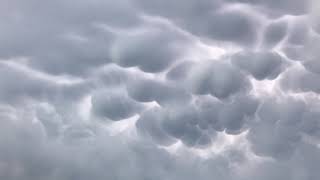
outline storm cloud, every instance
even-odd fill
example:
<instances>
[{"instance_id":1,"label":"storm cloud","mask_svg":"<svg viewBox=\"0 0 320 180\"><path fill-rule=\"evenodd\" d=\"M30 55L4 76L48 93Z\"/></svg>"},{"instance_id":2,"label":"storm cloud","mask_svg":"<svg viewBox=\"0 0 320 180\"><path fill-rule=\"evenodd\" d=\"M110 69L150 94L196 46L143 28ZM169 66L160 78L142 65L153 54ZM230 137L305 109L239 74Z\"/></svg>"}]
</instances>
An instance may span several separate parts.
<instances>
[{"instance_id":1,"label":"storm cloud","mask_svg":"<svg viewBox=\"0 0 320 180\"><path fill-rule=\"evenodd\" d=\"M89 179L132 180L207 180L211 179L228 180L281 180L285 179L300 180L318 180L320 176L318 169L320 165L320 58L319 2L315 0L150 0L119 0L115 2L110 0L59 0L47 2L39 0L0 0L0 180L85 180Z\"/></svg>"}]
</instances>

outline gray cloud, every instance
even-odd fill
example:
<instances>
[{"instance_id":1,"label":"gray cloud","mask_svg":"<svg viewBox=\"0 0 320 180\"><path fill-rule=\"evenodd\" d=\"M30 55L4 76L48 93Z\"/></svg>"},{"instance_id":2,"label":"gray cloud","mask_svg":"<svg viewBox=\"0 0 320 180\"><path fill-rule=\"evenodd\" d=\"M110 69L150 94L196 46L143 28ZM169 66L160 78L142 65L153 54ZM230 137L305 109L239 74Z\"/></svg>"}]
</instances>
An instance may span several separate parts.
<instances>
[{"instance_id":1,"label":"gray cloud","mask_svg":"<svg viewBox=\"0 0 320 180\"><path fill-rule=\"evenodd\" d=\"M223 12L218 12L208 17L207 22L203 24L203 29L206 36L218 40L225 41L229 41L239 43L246 45L248 44L252 44L256 41L257 37L257 33L256 31L258 24L255 19L251 16L240 11L221 11Z\"/></svg>"},{"instance_id":2,"label":"gray cloud","mask_svg":"<svg viewBox=\"0 0 320 180\"><path fill-rule=\"evenodd\" d=\"M45 74L41 74L35 75L26 68L21 67L17 64L3 63L0 64L1 72L1 79L0 83L1 87L0 94L1 101L15 104L19 104L34 99L48 101L52 102L61 101L67 102L74 101L82 97L85 93L89 91L90 87L89 83L85 82L77 82L69 84L67 83L58 83L59 77L51 76Z\"/></svg>"},{"instance_id":3,"label":"gray cloud","mask_svg":"<svg viewBox=\"0 0 320 180\"><path fill-rule=\"evenodd\" d=\"M164 70L170 65L178 58L181 53L183 49L183 43L187 40L178 34L169 30L161 29L151 29L134 35L130 35L122 37L116 42L113 48L113 60L121 66L126 67L133 67L137 66L142 70L146 72L159 72Z\"/></svg>"},{"instance_id":4,"label":"gray cloud","mask_svg":"<svg viewBox=\"0 0 320 180\"><path fill-rule=\"evenodd\" d=\"M116 3L96 1L89 2L83 1L76 3L61 1L46 3L36 0L27 3L16 1L7 2L2 11L1 32L0 38L2 42L9 42L5 44L1 44L1 50L0 55L2 58L19 57L23 56L30 58L30 63L32 66L54 74L82 74L88 71L91 67L95 67L110 62L109 47L112 40L113 34L100 28L96 25L116 26L114 27L122 26L126 27L137 23L139 19L134 12L134 8L131 2L121 0Z\"/></svg>"},{"instance_id":5,"label":"gray cloud","mask_svg":"<svg viewBox=\"0 0 320 180\"><path fill-rule=\"evenodd\" d=\"M100 130L96 130L95 134L99 136L93 140L87 140L75 138L70 139L61 143L46 140L41 132L40 126L35 125L25 125L28 123L15 123L5 118L1 127L1 135L0 157L2 164L0 177L7 179L57 179L70 180L75 178L80 179L94 178L99 179L111 178L128 179L152 178L157 179L167 178L178 179L192 179L198 177L205 179L209 177L226 178L230 176L226 168L229 163L227 159L221 156L217 156L209 160L202 160L195 156L186 152L181 154L189 156L193 163L183 158L171 155L167 152L147 142L141 141L134 143L131 142L123 143L124 138L118 137L111 137L105 134ZM212 170L220 167L222 170ZM90 161L90 166L87 165Z\"/></svg>"},{"instance_id":6,"label":"gray cloud","mask_svg":"<svg viewBox=\"0 0 320 180\"><path fill-rule=\"evenodd\" d=\"M175 80L177 81L185 79L185 78L188 74L188 73L195 64L194 62L190 61L183 61L181 62L170 69L166 75L166 78L170 80Z\"/></svg>"},{"instance_id":7,"label":"gray cloud","mask_svg":"<svg viewBox=\"0 0 320 180\"><path fill-rule=\"evenodd\" d=\"M216 62L212 61L213 62L208 62L202 63L191 70L188 77L187 84L195 94L210 94L220 99L228 98L235 94L244 92L249 91L251 87L250 83L245 75L239 71L239 70L227 63Z\"/></svg>"},{"instance_id":8,"label":"gray cloud","mask_svg":"<svg viewBox=\"0 0 320 180\"><path fill-rule=\"evenodd\" d=\"M238 2L245 3L250 5L254 5L258 6L271 16L279 16L288 14L291 15L302 15L308 13L310 0L303 1L295 0L267 0L269 1L261 0L226 0L228 3L228 1L233 2Z\"/></svg>"},{"instance_id":9,"label":"gray cloud","mask_svg":"<svg viewBox=\"0 0 320 180\"><path fill-rule=\"evenodd\" d=\"M291 26L289 30L288 38L288 42L291 44L297 45L301 45L305 44L308 38L309 34L310 27L308 27L308 25L306 21L302 18L295 19L297 20L291 22Z\"/></svg>"},{"instance_id":10,"label":"gray cloud","mask_svg":"<svg viewBox=\"0 0 320 180\"><path fill-rule=\"evenodd\" d=\"M97 92L93 95L91 103L92 103L92 112L98 116L108 118L112 120L117 120L126 119L138 113L143 109L143 105L140 104L131 99L128 96L125 92L122 92L116 89L116 90L113 91Z\"/></svg>"},{"instance_id":11,"label":"gray cloud","mask_svg":"<svg viewBox=\"0 0 320 180\"><path fill-rule=\"evenodd\" d=\"M190 0L181 2L179 1L174 4L170 1L167 1L159 3L154 1L139 0L140 4L146 12L163 16L171 19L180 26L186 29L194 34L204 38L221 41L232 42L244 45L251 45L255 42L257 37L256 26L259 26L256 17L250 15L241 10L230 11L228 10L220 10L223 5L222 1L218 0L209 1L205 0L198 1Z\"/></svg>"},{"instance_id":12,"label":"gray cloud","mask_svg":"<svg viewBox=\"0 0 320 180\"><path fill-rule=\"evenodd\" d=\"M231 62L236 66L252 75L255 78L259 80L268 79L274 79L283 71L284 67L284 62L283 58L278 54L279 53L267 51L265 52L240 52L231 57Z\"/></svg>"},{"instance_id":13,"label":"gray cloud","mask_svg":"<svg viewBox=\"0 0 320 180\"><path fill-rule=\"evenodd\" d=\"M286 37L288 30L288 22L279 20L271 23L266 27L264 37L264 42L263 42L267 48L272 48L277 45Z\"/></svg>"},{"instance_id":14,"label":"gray cloud","mask_svg":"<svg viewBox=\"0 0 320 180\"><path fill-rule=\"evenodd\" d=\"M171 84L167 82L163 81L141 78L143 79L137 79L132 81L128 83L127 88L128 93L130 97L131 97L137 101L142 102L150 102L155 101L159 104L163 106L167 106L179 104L187 104L191 99L191 95L187 91L182 88L175 86L175 84Z\"/></svg>"},{"instance_id":15,"label":"gray cloud","mask_svg":"<svg viewBox=\"0 0 320 180\"><path fill-rule=\"evenodd\" d=\"M320 91L319 82L319 75L305 70L302 70L292 69L285 74L281 81L281 84L284 89L289 90L296 92L312 92L319 93Z\"/></svg>"},{"instance_id":16,"label":"gray cloud","mask_svg":"<svg viewBox=\"0 0 320 180\"><path fill-rule=\"evenodd\" d=\"M253 126L249 133L249 137L253 144L253 149L259 154L273 157L277 158L288 158L293 153L300 142L299 125L301 121L303 113L306 111L306 106L303 102L296 100L292 99L284 100L284 102L278 103L271 99L272 100L266 100L261 106L257 114L259 119Z\"/></svg>"},{"instance_id":17,"label":"gray cloud","mask_svg":"<svg viewBox=\"0 0 320 180\"><path fill-rule=\"evenodd\" d=\"M199 179L244 180L254 179L261 180L274 179L319 180L319 161L320 124L319 97L320 89L319 40L316 4L309 5L309 1L291 0L162 0L120 0L116 2L96 0L64 1L45 2L38 0L25 1L15 0L0 2L0 180L71 180L76 179L163 180Z\"/></svg>"},{"instance_id":18,"label":"gray cloud","mask_svg":"<svg viewBox=\"0 0 320 180\"><path fill-rule=\"evenodd\" d=\"M242 96L234 98L228 102L222 103L213 97L209 98L199 98L192 104L175 108L154 108L144 112L136 124L138 128L144 134L160 144L170 145L180 139L185 145L193 147L206 147L212 143L218 132L224 131L229 134L238 134L246 130L248 124L253 118L258 104L257 100L251 97L245 97Z\"/></svg>"}]
</instances>

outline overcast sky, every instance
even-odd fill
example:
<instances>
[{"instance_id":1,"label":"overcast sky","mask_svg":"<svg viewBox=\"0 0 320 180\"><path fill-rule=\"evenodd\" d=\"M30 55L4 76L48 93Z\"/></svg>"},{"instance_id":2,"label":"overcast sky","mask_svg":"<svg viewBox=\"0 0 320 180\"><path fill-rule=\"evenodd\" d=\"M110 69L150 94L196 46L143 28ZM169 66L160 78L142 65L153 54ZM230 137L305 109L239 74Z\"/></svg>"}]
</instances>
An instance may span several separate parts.
<instances>
[{"instance_id":1,"label":"overcast sky","mask_svg":"<svg viewBox=\"0 0 320 180\"><path fill-rule=\"evenodd\" d=\"M0 180L320 180L320 3L315 0L242 0L48 0L0 0Z\"/></svg>"}]
</instances>

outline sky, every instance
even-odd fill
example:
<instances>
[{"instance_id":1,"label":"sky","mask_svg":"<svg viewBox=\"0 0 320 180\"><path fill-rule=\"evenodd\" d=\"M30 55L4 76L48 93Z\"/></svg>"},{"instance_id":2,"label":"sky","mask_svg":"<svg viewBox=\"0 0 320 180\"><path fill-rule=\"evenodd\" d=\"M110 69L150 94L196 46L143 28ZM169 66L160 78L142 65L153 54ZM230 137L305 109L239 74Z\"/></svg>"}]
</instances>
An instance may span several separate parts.
<instances>
[{"instance_id":1,"label":"sky","mask_svg":"<svg viewBox=\"0 0 320 180\"><path fill-rule=\"evenodd\" d=\"M0 0L0 180L208 180L320 180L320 56L320 4L317 0L102 0Z\"/></svg>"}]
</instances>

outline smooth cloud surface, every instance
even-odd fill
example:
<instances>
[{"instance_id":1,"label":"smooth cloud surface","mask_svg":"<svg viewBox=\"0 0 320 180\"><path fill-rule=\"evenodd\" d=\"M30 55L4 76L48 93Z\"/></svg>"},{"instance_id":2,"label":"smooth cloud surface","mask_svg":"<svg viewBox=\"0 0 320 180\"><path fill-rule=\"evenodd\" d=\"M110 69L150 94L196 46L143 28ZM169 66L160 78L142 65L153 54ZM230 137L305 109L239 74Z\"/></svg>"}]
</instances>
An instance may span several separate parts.
<instances>
[{"instance_id":1,"label":"smooth cloud surface","mask_svg":"<svg viewBox=\"0 0 320 180\"><path fill-rule=\"evenodd\" d=\"M110 0L59 0L47 2L39 0L0 0L0 180L85 180L89 179L148 180L207 180L211 179L230 180L284 180L318 180L320 161L320 53L320 37L319 2L315 0L162 0L119 0L115 2Z\"/></svg>"}]
</instances>

